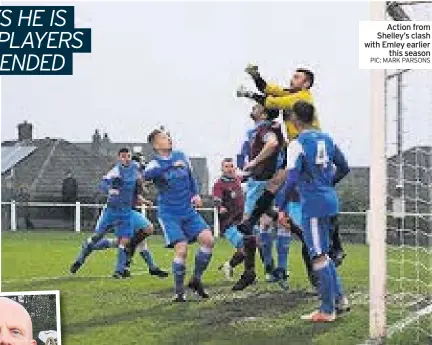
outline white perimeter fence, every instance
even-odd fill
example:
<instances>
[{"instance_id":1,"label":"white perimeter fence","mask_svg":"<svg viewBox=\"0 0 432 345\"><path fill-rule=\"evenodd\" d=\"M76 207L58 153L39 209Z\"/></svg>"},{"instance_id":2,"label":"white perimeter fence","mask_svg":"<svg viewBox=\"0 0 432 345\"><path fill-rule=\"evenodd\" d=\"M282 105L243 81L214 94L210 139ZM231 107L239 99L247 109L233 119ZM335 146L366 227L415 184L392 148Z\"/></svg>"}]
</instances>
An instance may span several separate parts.
<instances>
[{"instance_id":1,"label":"white perimeter fence","mask_svg":"<svg viewBox=\"0 0 432 345\"><path fill-rule=\"evenodd\" d=\"M18 221L21 218L26 217L22 214L27 214L29 218L34 222L36 218L43 219L49 213L49 209L58 209L63 208L66 212L66 207L73 218L70 219L67 228L72 229L78 233L82 231L91 231L93 226L88 224L95 223L95 218L88 220L86 226L83 221L83 212L97 212L105 206L104 204L91 204L78 202L74 203L27 202L8 201L10 202L1 202L2 208L2 215L7 217L10 221L2 223L6 230L16 231L26 227L20 225ZM366 225L367 212L341 212L339 217L341 226L340 225L341 232L345 239L353 242L362 243L367 242ZM198 208L198 210L212 227L215 237L219 237L220 231L216 208L209 208ZM156 223L156 217L155 212L157 208L153 207L142 207L143 214L149 217L152 222ZM35 215L32 209L40 208L45 209L42 215ZM45 226L37 226L36 229L45 229Z\"/></svg>"}]
</instances>

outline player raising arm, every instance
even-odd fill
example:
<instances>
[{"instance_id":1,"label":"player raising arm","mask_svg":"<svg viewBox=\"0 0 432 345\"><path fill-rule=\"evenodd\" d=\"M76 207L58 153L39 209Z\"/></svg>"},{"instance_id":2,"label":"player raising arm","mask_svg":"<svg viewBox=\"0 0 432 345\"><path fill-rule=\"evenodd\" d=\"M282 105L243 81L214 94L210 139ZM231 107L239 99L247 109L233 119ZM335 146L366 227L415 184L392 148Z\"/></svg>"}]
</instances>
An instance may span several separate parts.
<instances>
[{"instance_id":1,"label":"player raising arm","mask_svg":"<svg viewBox=\"0 0 432 345\"><path fill-rule=\"evenodd\" d=\"M192 278L187 286L203 298L209 297L202 284L201 278L209 263L212 255L213 241L213 236L209 227L193 206L197 207L201 206L201 199L198 193L198 186L192 175L192 169L189 159L181 151L172 151L172 139L164 130L156 129L149 134L148 141L152 146L154 151L153 158L146 167L143 173L144 180L153 180L158 192L157 202L158 206L158 218L164 234L167 247L174 248L174 257L172 266L175 289L175 302L185 302L184 285L184 280L186 272L186 261L188 244L198 240L200 246L195 257L195 266Z\"/></svg>"},{"instance_id":2,"label":"player raising arm","mask_svg":"<svg viewBox=\"0 0 432 345\"><path fill-rule=\"evenodd\" d=\"M300 196L302 207L302 226L306 243L308 247L314 270L318 275L321 300L320 309L308 315L304 315L302 319L314 322L330 322L335 320L337 310L348 303L343 291L334 263L328 256L331 227L331 217L337 214L339 210L339 204L334 185L346 175L349 171L348 165L344 156L328 134L313 129L314 108L311 104L299 101L293 106L293 122L301 135L288 147L288 169L287 178L284 187L285 196L297 186ZM278 206L280 210L286 210L286 199ZM281 220L286 216L282 211ZM335 173L333 164L337 167Z\"/></svg>"},{"instance_id":3,"label":"player raising arm","mask_svg":"<svg viewBox=\"0 0 432 345\"><path fill-rule=\"evenodd\" d=\"M265 109L261 104L255 104L252 109L251 116L255 123L255 129L249 141L250 149L249 161L245 165L243 169L250 172L250 176L248 180L244 213L247 218L254 208L256 201L260 198L266 187L267 182L275 173L278 168L280 154L284 141L282 130L279 123L273 120L278 117L278 112ZM245 270L240 279L233 287L234 291L242 290L253 283L256 277L255 266L255 256L257 245L257 240L252 228L246 228L246 232L239 228L244 235L244 245L245 255L244 266Z\"/></svg>"},{"instance_id":4,"label":"player raising arm","mask_svg":"<svg viewBox=\"0 0 432 345\"><path fill-rule=\"evenodd\" d=\"M298 68L291 77L290 84L290 88L283 88L275 84L267 83L261 76L256 66L248 65L245 70L253 79L257 87L263 93L260 94L240 89L237 96L250 98L270 109L279 109L283 110L284 118L288 139L291 140L297 137L299 133L291 118L292 110L293 105L298 101L304 101L312 104L314 103L311 89L314 83L314 75L312 71L304 68ZM314 114L313 127L319 129L320 125L317 117Z\"/></svg>"}]
</instances>

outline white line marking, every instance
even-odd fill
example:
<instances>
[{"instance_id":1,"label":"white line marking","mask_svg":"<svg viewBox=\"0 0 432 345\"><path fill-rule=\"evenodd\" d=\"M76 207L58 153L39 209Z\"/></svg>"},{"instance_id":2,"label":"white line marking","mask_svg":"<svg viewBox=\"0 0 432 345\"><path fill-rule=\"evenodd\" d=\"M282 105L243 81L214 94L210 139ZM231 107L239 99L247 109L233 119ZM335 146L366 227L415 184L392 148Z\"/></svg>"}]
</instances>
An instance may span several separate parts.
<instances>
[{"instance_id":1,"label":"white line marking","mask_svg":"<svg viewBox=\"0 0 432 345\"><path fill-rule=\"evenodd\" d=\"M401 332L404 328L413 323L423 316L427 315L432 313L432 303L424 308L415 312L411 313L409 316L402 320L388 327L387 336L387 338L391 338L395 333L397 333ZM380 343L376 340L367 340L363 343L359 345L374 345Z\"/></svg>"}]
</instances>

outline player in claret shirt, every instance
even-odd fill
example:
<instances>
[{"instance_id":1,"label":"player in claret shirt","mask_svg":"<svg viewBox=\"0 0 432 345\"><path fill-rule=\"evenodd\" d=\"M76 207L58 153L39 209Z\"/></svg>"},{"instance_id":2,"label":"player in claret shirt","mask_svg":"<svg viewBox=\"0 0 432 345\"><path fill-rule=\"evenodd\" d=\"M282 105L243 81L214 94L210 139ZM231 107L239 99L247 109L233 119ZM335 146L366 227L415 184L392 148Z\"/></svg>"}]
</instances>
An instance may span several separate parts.
<instances>
[{"instance_id":1,"label":"player in claret shirt","mask_svg":"<svg viewBox=\"0 0 432 345\"><path fill-rule=\"evenodd\" d=\"M254 208L257 201L264 192L268 181L275 173L278 168L280 153L285 142L280 124L273 120L279 116L279 111L273 111L266 109L261 104L255 104L252 109L251 116L255 123L255 129L252 133L249 143L250 147L249 154L249 160L243 169L250 173L247 185L245 208L244 212L246 218L249 217ZM244 266L245 270L240 279L233 287L234 291L242 290L253 283L256 277L255 266L255 257L257 245L257 240L252 228L248 227L238 228L244 235L244 249L245 253Z\"/></svg>"},{"instance_id":2,"label":"player in claret shirt","mask_svg":"<svg viewBox=\"0 0 432 345\"><path fill-rule=\"evenodd\" d=\"M192 277L187 286L203 298L209 297L202 284L202 275L207 268L211 259L214 239L211 231L208 225L194 207L200 207L202 203L198 190L198 185L192 174L192 168L189 160L183 152L173 150L171 136L162 129L156 129L149 134L148 141L152 146L154 151L153 158L147 165L143 173L144 179L153 181L158 191L157 203L159 221L165 237L167 247L174 248L174 257L172 266L175 286L175 302L185 302L184 281L186 270L186 260L188 248L188 244L197 240L200 245L195 257L195 266Z\"/></svg>"},{"instance_id":3,"label":"player in claret shirt","mask_svg":"<svg viewBox=\"0 0 432 345\"><path fill-rule=\"evenodd\" d=\"M232 158L225 158L221 164L222 176L216 182L213 187L213 199L218 211L219 221L221 233L231 244L236 250L231 259L218 268L223 271L227 279L231 279L233 275L233 269L244 261L243 238L243 234L239 232L235 225L241 222L243 218L244 206L244 198L241 183L241 178L236 177L235 166Z\"/></svg>"},{"instance_id":4,"label":"player in claret shirt","mask_svg":"<svg viewBox=\"0 0 432 345\"><path fill-rule=\"evenodd\" d=\"M308 315L303 316L302 319L314 322L330 322L335 320L337 312L343 311L347 308L348 302L343 292L340 280L333 261L329 256L329 245L332 228L331 217L338 213L339 203L334 186L350 171L346 159L329 135L313 128L314 108L310 103L299 101L293 105L293 122L300 133L297 139L292 142L288 149L287 156L287 178L283 188L285 198L277 204L281 211L280 218L284 220L286 216L285 212L289 193L297 186L300 197L302 210L302 226L305 241L308 247L313 269L319 278L319 289L321 300L320 309Z\"/></svg>"}]
</instances>

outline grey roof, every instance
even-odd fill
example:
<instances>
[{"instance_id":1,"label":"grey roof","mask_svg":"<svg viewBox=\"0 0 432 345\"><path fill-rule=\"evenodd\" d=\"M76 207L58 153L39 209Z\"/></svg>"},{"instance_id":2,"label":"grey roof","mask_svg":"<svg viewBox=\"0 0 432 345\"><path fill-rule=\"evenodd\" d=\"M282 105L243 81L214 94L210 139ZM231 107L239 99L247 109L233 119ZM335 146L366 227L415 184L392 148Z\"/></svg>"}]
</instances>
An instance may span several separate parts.
<instances>
[{"instance_id":1,"label":"grey roof","mask_svg":"<svg viewBox=\"0 0 432 345\"><path fill-rule=\"evenodd\" d=\"M38 147L34 146L1 146L1 172L2 174L14 167L18 163L32 153Z\"/></svg>"}]
</instances>

